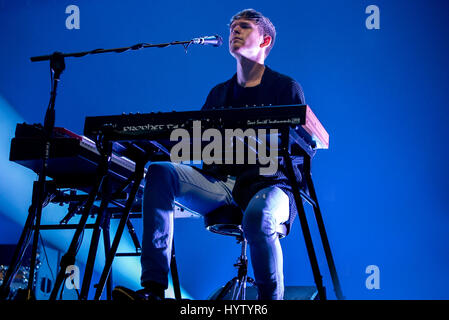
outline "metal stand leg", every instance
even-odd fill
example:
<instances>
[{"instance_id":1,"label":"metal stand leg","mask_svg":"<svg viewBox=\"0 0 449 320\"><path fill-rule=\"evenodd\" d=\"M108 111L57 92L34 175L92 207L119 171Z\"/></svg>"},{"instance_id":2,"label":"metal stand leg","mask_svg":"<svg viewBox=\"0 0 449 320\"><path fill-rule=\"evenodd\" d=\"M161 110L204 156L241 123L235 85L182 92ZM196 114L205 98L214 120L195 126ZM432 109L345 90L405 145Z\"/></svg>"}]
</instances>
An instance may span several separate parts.
<instances>
[{"instance_id":1,"label":"metal stand leg","mask_svg":"<svg viewBox=\"0 0 449 320\"><path fill-rule=\"evenodd\" d=\"M246 254L247 244L247 239L240 239L242 245L241 254L237 262L234 266L238 267L238 275L226 283L226 284L219 292L215 299L216 300L222 300L231 292L232 292L230 300L246 300L246 292L247 282L254 284L254 280L247 276L248 262Z\"/></svg>"},{"instance_id":2,"label":"metal stand leg","mask_svg":"<svg viewBox=\"0 0 449 320\"><path fill-rule=\"evenodd\" d=\"M322 283L322 277L320 273L318 264L303 205L302 198L311 204L313 208L323 246L337 299L344 299L341 289L325 228L313 182L311 176L311 159L315 153L307 151L309 146L304 144L303 140L295 138L295 134L290 142L290 128L286 128L282 130L281 153L286 165L288 179L293 190L294 199L298 210L298 215L301 225L311 265L314 278L318 290L319 300L326 300L326 294L325 289ZM304 167L302 171L304 181L307 190L302 189L296 179L291 158L291 150L297 150L293 153L298 154L303 158Z\"/></svg>"},{"instance_id":3,"label":"metal stand leg","mask_svg":"<svg viewBox=\"0 0 449 320\"><path fill-rule=\"evenodd\" d=\"M287 149L283 147L282 151L282 155L286 164L287 172L290 183L293 189L294 198L298 212L298 215L303 233L304 238L308 254L312 269L314 280L317 287L318 292L320 300L326 300L326 294L319 268L318 262L311 235L302 201L299 191L300 187L296 180L291 159L290 155Z\"/></svg>"},{"instance_id":4,"label":"metal stand leg","mask_svg":"<svg viewBox=\"0 0 449 320\"><path fill-rule=\"evenodd\" d=\"M0 300L4 300L8 298L11 283L22 261L23 256L29 244L33 230L35 220L36 208L38 197L37 191L38 185L36 180L33 185L32 202L29 208L28 212L28 216L23 229L20 237L15 249L11 262L6 272L5 277L2 284L0 288Z\"/></svg>"},{"instance_id":5,"label":"metal stand leg","mask_svg":"<svg viewBox=\"0 0 449 320\"><path fill-rule=\"evenodd\" d=\"M58 292L66 276L66 269L69 265L73 265L75 263L75 259L81 235L84 230L92 207L99 190L101 186L108 171L108 157L104 156L98 168L97 178L92 190L91 190L82 215L75 233L68 250L61 260L60 267L61 267L56 279L54 287L50 295L50 300L55 300Z\"/></svg>"},{"instance_id":6,"label":"metal stand leg","mask_svg":"<svg viewBox=\"0 0 449 320\"><path fill-rule=\"evenodd\" d=\"M102 226L103 232L103 236L105 255L105 260L108 256L110 251L111 246L110 239L110 218L109 214L108 214L105 219ZM106 285L106 297L108 301L112 300L112 284L113 278L111 272L108 277Z\"/></svg>"},{"instance_id":7,"label":"metal stand leg","mask_svg":"<svg viewBox=\"0 0 449 320\"><path fill-rule=\"evenodd\" d=\"M42 211L43 207L43 203L45 196L46 192L46 188L45 177L43 182L39 181L39 197L37 203L35 218L32 249L28 284L26 301L27 300L35 299L33 292L34 280L36 262L37 250L39 239L39 234L40 230L39 229L41 222Z\"/></svg>"},{"instance_id":8,"label":"metal stand leg","mask_svg":"<svg viewBox=\"0 0 449 320\"><path fill-rule=\"evenodd\" d=\"M110 273L113 261L118 248L119 243L129 216L129 213L140 185L140 183L143 177L145 161L137 161L135 169L134 183L133 183L129 197L127 201L114 238L112 245L105 262L105 266L101 275L99 282L96 286L96 292L93 300L99 300L101 296L104 289L105 284Z\"/></svg>"},{"instance_id":9,"label":"metal stand leg","mask_svg":"<svg viewBox=\"0 0 449 320\"><path fill-rule=\"evenodd\" d=\"M344 299L336 269L327 235L325 228L324 223L318 201L311 175L310 162L310 158L308 157L304 159L304 164L305 170L304 170L307 186L311 197L315 203L313 207L314 212L318 227L326 258L334 288L337 299L341 300Z\"/></svg>"},{"instance_id":10,"label":"metal stand leg","mask_svg":"<svg viewBox=\"0 0 449 320\"><path fill-rule=\"evenodd\" d=\"M110 191L109 178L105 177L102 187L102 199L92 234L88 257L81 290L80 300L87 300L92 276L93 273L98 246L101 230L101 226L106 215L108 214L107 211L110 195Z\"/></svg>"}]
</instances>

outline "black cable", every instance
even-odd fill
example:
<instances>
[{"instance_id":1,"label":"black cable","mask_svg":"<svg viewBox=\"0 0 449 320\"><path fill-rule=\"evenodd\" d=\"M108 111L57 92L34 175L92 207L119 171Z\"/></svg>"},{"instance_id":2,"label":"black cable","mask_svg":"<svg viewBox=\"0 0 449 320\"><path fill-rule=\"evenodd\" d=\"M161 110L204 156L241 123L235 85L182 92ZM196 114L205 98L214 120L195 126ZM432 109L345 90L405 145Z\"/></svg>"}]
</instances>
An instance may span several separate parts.
<instances>
[{"instance_id":1,"label":"black cable","mask_svg":"<svg viewBox=\"0 0 449 320\"><path fill-rule=\"evenodd\" d=\"M61 289L59 297L59 300L62 300L63 290L64 292L65 283L70 275L69 273L65 273L65 278L63 282L64 284ZM79 288L76 287L73 279L72 277L71 282L72 284L78 297L78 300L80 300L80 295Z\"/></svg>"},{"instance_id":2,"label":"black cable","mask_svg":"<svg viewBox=\"0 0 449 320\"><path fill-rule=\"evenodd\" d=\"M65 285L64 284L63 286L62 284L60 293L59 298L59 300L62 300L62 297ZM65 284L65 282L67 279L67 274L65 274L64 282L63 283Z\"/></svg>"},{"instance_id":3,"label":"black cable","mask_svg":"<svg viewBox=\"0 0 449 320\"><path fill-rule=\"evenodd\" d=\"M80 293L78 288L74 286L75 289L75 291L77 294L78 300L80 300ZM74 282L72 278L72 284L74 285Z\"/></svg>"},{"instance_id":4,"label":"black cable","mask_svg":"<svg viewBox=\"0 0 449 320\"><path fill-rule=\"evenodd\" d=\"M44 243L41 234L39 234L39 238L41 242L41 244L43 248L44 253L48 268L49 268L51 275L53 283L55 282L54 273L53 275L52 268L50 266L48 259L48 257Z\"/></svg>"},{"instance_id":5,"label":"black cable","mask_svg":"<svg viewBox=\"0 0 449 320\"><path fill-rule=\"evenodd\" d=\"M194 41L190 41L187 45L183 45L183 46L185 50L186 55L188 52L188 48L193 42Z\"/></svg>"},{"instance_id":6,"label":"black cable","mask_svg":"<svg viewBox=\"0 0 449 320\"><path fill-rule=\"evenodd\" d=\"M54 87L53 83L54 85L53 76L53 71L51 67L51 64L50 66L50 92L51 90L50 95L50 99L48 104L47 109L49 109L51 104L51 96L53 92Z\"/></svg>"},{"instance_id":7,"label":"black cable","mask_svg":"<svg viewBox=\"0 0 449 320\"><path fill-rule=\"evenodd\" d=\"M78 240L77 247L75 251L75 255L77 255L77 252L78 254L80 248L83 241L85 231L84 227L82 231L82 232Z\"/></svg>"}]
</instances>

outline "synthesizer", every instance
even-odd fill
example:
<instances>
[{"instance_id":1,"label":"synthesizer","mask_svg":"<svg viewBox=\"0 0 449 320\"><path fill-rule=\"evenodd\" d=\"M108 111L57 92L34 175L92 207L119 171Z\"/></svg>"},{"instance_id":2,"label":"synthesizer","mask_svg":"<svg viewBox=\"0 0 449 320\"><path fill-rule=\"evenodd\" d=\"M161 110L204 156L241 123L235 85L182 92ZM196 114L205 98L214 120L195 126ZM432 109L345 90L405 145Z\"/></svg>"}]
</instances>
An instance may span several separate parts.
<instances>
[{"instance_id":1,"label":"synthesizer","mask_svg":"<svg viewBox=\"0 0 449 320\"><path fill-rule=\"evenodd\" d=\"M97 167L101 157L94 142L90 139L86 137L78 135L64 128L57 127L54 128L49 157L47 175L59 184L63 185L67 184L72 185L87 186L91 184L95 177ZM45 144L43 137L43 129L41 125L30 125L25 123L16 125L16 130L15 137L11 140L10 160L39 173L42 165L42 157ZM132 175L135 170L135 163L129 159L112 152L109 170L112 181L119 182L125 181Z\"/></svg>"},{"instance_id":2,"label":"synthesizer","mask_svg":"<svg viewBox=\"0 0 449 320\"><path fill-rule=\"evenodd\" d=\"M89 192L95 178L98 165L100 161L100 154L94 142L88 138L61 127L55 127L53 132L48 163L47 175L57 184L58 188L67 188L79 190L83 192ZM42 157L44 148L43 129L41 125L32 125L23 123L16 126L15 137L11 140L10 160L38 173L42 165ZM112 192L122 189L123 185L135 170L135 162L119 153L126 151L126 146L114 142L108 174ZM189 210L176 203L174 210L175 218L199 217L197 213ZM133 207L133 211L140 212L144 186L144 182L142 180ZM125 200L128 190L124 188Z\"/></svg>"},{"instance_id":3,"label":"synthesizer","mask_svg":"<svg viewBox=\"0 0 449 320\"><path fill-rule=\"evenodd\" d=\"M268 128L279 129L287 126L296 129L311 144L314 149L327 149L329 145L329 135L323 126L308 105L291 105L287 106L271 106L236 108L218 108L198 111L166 112L158 112L86 117L84 127L84 135L93 139L104 134L111 141L165 140L169 139L172 131L176 129L191 129L194 121L201 121L201 128L231 129L238 128L244 129L253 128Z\"/></svg>"}]
</instances>

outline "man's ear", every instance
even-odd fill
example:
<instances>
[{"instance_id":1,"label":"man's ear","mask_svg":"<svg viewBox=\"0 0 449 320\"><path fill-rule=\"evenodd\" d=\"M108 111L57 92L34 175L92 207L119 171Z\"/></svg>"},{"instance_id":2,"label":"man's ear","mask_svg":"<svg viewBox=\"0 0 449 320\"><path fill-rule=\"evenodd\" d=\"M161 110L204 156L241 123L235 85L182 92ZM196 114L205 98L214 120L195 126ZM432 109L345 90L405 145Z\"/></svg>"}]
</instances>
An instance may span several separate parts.
<instances>
[{"instance_id":1,"label":"man's ear","mask_svg":"<svg viewBox=\"0 0 449 320\"><path fill-rule=\"evenodd\" d=\"M261 48L266 47L270 45L272 40L272 37L267 35L268 36L264 36L264 40L262 44L260 46Z\"/></svg>"}]
</instances>

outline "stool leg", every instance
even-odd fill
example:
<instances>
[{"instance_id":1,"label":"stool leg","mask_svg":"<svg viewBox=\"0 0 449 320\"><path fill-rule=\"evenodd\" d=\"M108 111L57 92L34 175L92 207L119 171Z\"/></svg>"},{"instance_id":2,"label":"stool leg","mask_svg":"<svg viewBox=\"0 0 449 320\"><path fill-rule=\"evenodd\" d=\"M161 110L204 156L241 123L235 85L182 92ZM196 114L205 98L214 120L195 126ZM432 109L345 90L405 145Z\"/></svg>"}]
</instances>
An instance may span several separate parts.
<instances>
[{"instance_id":1,"label":"stool leg","mask_svg":"<svg viewBox=\"0 0 449 320\"><path fill-rule=\"evenodd\" d=\"M241 290L237 290L237 288L240 288L240 282L238 278L233 282L233 287L232 296L231 300L238 300L238 295L240 291ZM237 295L236 293L237 291Z\"/></svg>"},{"instance_id":2,"label":"stool leg","mask_svg":"<svg viewBox=\"0 0 449 320\"><path fill-rule=\"evenodd\" d=\"M234 284L234 282L236 278L231 279L233 280L228 281L224 287L222 289L215 299L216 300L223 300L223 299L226 295L232 288Z\"/></svg>"},{"instance_id":3,"label":"stool leg","mask_svg":"<svg viewBox=\"0 0 449 320\"><path fill-rule=\"evenodd\" d=\"M242 287L241 300L246 300L246 294L247 280L247 276L245 276L243 281L242 283Z\"/></svg>"},{"instance_id":4,"label":"stool leg","mask_svg":"<svg viewBox=\"0 0 449 320\"><path fill-rule=\"evenodd\" d=\"M247 276L248 263L247 254L247 240L242 237L237 240L242 243L241 254L238 259L236 264L234 264L238 269L238 273L236 277L226 283L226 285L220 290L215 299L216 300L223 300L230 293L230 300L246 300L247 281L254 285L255 281Z\"/></svg>"},{"instance_id":5,"label":"stool leg","mask_svg":"<svg viewBox=\"0 0 449 320\"><path fill-rule=\"evenodd\" d=\"M244 300L245 298L247 271L248 262L246 254L247 246L247 240L243 238L239 239L242 244L241 251L241 255L238 260L236 266L238 266L238 276L234 279L236 279L233 293L232 298L234 300Z\"/></svg>"}]
</instances>

